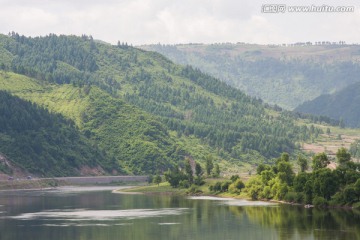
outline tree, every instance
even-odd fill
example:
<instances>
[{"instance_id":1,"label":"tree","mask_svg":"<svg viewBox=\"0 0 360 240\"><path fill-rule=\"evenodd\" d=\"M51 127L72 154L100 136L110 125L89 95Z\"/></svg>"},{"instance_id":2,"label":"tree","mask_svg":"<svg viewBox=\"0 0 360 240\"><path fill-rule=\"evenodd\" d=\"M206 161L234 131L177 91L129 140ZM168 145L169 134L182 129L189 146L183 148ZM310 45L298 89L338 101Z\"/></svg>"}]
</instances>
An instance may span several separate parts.
<instances>
[{"instance_id":1,"label":"tree","mask_svg":"<svg viewBox=\"0 0 360 240\"><path fill-rule=\"evenodd\" d=\"M312 167L314 171L317 170L324 168L328 167L327 166L330 162L326 154L324 153L319 153L313 156L313 162Z\"/></svg>"},{"instance_id":2,"label":"tree","mask_svg":"<svg viewBox=\"0 0 360 240\"><path fill-rule=\"evenodd\" d=\"M305 189L305 185L308 180L310 177L310 173L300 172L299 175L298 173L294 179L293 186L295 191L298 192L303 192Z\"/></svg>"},{"instance_id":3,"label":"tree","mask_svg":"<svg viewBox=\"0 0 360 240\"><path fill-rule=\"evenodd\" d=\"M195 179L195 183L196 185L200 185L204 184L203 177L202 178L203 172L201 165L198 163L196 163L195 166L195 175L196 175Z\"/></svg>"},{"instance_id":4,"label":"tree","mask_svg":"<svg viewBox=\"0 0 360 240\"><path fill-rule=\"evenodd\" d=\"M207 176L211 176L210 175L212 171L214 166L213 163L213 159L211 155L208 155L206 158L206 170Z\"/></svg>"},{"instance_id":5,"label":"tree","mask_svg":"<svg viewBox=\"0 0 360 240\"><path fill-rule=\"evenodd\" d=\"M285 152L281 154L281 160L287 162L289 162L289 154Z\"/></svg>"},{"instance_id":6,"label":"tree","mask_svg":"<svg viewBox=\"0 0 360 240\"><path fill-rule=\"evenodd\" d=\"M326 133L328 135L330 135L331 131L330 128L327 128Z\"/></svg>"},{"instance_id":7,"label":"tree","mask_svg":"<svg viewBox=\"0 0 360 240\"><path fill-rule=\"evenodd\" d=\"M215 168L213 172L213 177L219 177L220 175L220 168L218 164L215 164Z\"/></svg>"},{"instance_id":8,"label":"tree","mask_svg":"<svg viewBox=\"0 0 360 240\"><path fill-rule=\"evenodd\" d=\"M293 180L294 176L294 172L293 172L291 163L287 161L285 159L280 161L277 164L277 168L278 172L277 175L279 178L281 180L289 185L292 185ZM281 159L283 159L282 157Z\"/></svg>"},{"instance_id":9,"label":"tree","mask_svg":"<svg viewBox=\"0 0 360 240\"><path fill-rule=\"evenodd\" d=\"M199 177L200 176L204 173L203 172L201 165L198 163L196 163L195 166L195 175Z\"/></svg>"},{"instance_id":10,"label":"tree","mask_svg":"<svg viewBox=\"0 0 360 240\"><path fill-rule=\"evenodd\" d=\"M169 170L164 173L165 179L165 180L169 182L170 185L174 188L178 187L180 182L180 181L188 179L187 178L187 177L184 173L180 171L178 166L176 166L173 170Z\"/></svg>"},{"instance_id":11,"label":"tree","mask_svg":"<svg viewBox=\"0 0 360 240\"><path fill-rule=\"evenodd\" d=\"M263 171L271 169L270 168L270 166L262 163L260 163L257 168L256 171L259 176Z\"/></svg>"},{"instance_id":12,"label":"tree","mask_svg":"<svg viewBox=\"0 0 360 240\"><path fill-rule=\"evenodd\" d=\"M159 187L159 185L162 181L162 179L160 175L158 173L153 179L153 183L157 184Z\"/></svg>"},{"instance_id":13,"label":"tree","mask_svg":"<svg viewBox=\"0 0 360 240\"><path fill-rule=\"evenodd\" d=\"M238 179L240 179L240 176L238 175L232 175L230 178L230 179L233 183Z\"/></svg>"},{"instance_id":14,"label":"tree","mask_svg":"<svg viewBox=\"0 0 360 240\"><path fill-rule=\"evenodd\" d=\"M340 165L344 166L345 165L351 161L351 155L348 151L347 153L347 150L343 147L339 149L338 150L336 154L336 157Z\"/></svg>"},{"instance_id":15,"label":"tree","mask_svg":"<svg viewBox=\"0 0 360 240\"><path fill-rule=\"evenodd\" d=\"M299 154L297 161L298 164L300 168L300 172L306 172L304 171L308 170L308 163L307 159L300 155Z\"/></svg>"},{"instance_id":16,"label":"tree","mask_svg":"<svg viewBox=\"0 0 360 240\"><path fill-rule=\"evenodd\" d=\"M314 183L313 188L313 192L316 196L320 196L326 199L327 200L329 200L331 196L337 192L338 188L338 180L336 176L330 169L326 168L319 168L321 169L315 171L313 174Z\"/></svg>"},{"instance_id":17,"label":"tree","mask_svg":"<svg viewBox=\"0 0 360 240\"><path fill-rule=\"evenodd\" d=\"M355 192L357 196L357 200L360 201L360 178L355 182L354 186Z\"/></svg>"},{"instance_id":18,"label":"tree","mask_svg":"<svg viewBox=\"0 0 360 240\"><path fill-rule=\"evenodd\" d=\"M188 157L185 161L185 173L190 184L194 183L193 182L193 171L190 163L190 159Z\"/></svg>"}]
</instances>

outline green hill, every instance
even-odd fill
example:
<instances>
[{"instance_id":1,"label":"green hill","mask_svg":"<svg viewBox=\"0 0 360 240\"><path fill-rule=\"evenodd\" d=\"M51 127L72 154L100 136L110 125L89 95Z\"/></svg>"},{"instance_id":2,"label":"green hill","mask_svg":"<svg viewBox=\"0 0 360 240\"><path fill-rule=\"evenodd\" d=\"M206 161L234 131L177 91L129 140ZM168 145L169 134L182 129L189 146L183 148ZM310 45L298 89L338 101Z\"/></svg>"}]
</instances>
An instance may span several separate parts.
<instances>
[{"instance_id":1,"label":"green hill","mask_svg":"<svg viewBox=\"0 0 360 240\"><path fill-rule=\"evenodd\" d=\"M360 82L348 86L348 87L333 94L322 95L311 101L304 103L295 109L295 111L317 115L325 115L335 119L342 120L345 125L350 127L359 128L360 126L360 108L359 110L360 102Z\"/></svg>"},{"instance_id":2,"label":"green hill","mask_svg":"<svg viewBox=\"0 0 360 240\"><path fill-rule=\"evenodd\" d=\"M115 164L107 161L105 155L78 131L73 122L64 118L59 114L54 114L43 108L37 105L14 96L4 91L0 91L0 153L5 153L17 166L30 172L42 176L56 176L81 175L84 168L91 168L96 169L98 173L103 174L116 166ZM1 165L2 170L7 173L11 174L12 169L8 169L5 165Z\"/></svg>"},{"instance_id":3,"label":"green hill","mask_svg":"<svg viewBox=\"0 0 360 240\"><path fill-rule=\"evenodd\" d=\"M215 44L153 45L141 46L141 48L161 53L177 63L185 65L191 65L222 80L252 96L259 97L268 103L275 104L290 110L295 108L305 101L310 101L321 95L335 92L359 80L360 68L359 62L360 56L360 45L317 45L301 44L289 46L260 45L252 44L229 44Z\"/></svg>"},{"instance_id":4,"label":"green hill","mask_svg":"<svg viewBox=\"0 0 360 240\"><path fill-rule=\"evenodd\" d=\"M295 150L297 141L308 139L321 130L309 131L308 127L299 125L290 114L276 110L224 83L195 69L174 64L160 54L145 51L122 44L115 46L98 42L87 36L78 37L49 35L45 37L29 38L14 33L10 36L0 35L0 66L3 70L0 75L0 88L22 98L38 104L75 122L77 129L107 155L110 162L116 162L120 171L137 174L161 172L177 163L182 163L185 157L192 157L201 162L210 154L223 166L240 167L248 164L270 159L284 151L291 152Z\"/></svg>"}]
</instances>

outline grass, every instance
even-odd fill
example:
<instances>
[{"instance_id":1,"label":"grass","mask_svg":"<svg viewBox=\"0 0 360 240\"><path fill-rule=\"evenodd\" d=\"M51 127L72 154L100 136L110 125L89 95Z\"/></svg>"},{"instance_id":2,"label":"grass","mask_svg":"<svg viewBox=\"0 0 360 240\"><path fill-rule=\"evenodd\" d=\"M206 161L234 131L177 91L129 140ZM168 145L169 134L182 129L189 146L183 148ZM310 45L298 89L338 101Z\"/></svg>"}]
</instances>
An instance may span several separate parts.
<instances>
[{"instance_id":1,"label":"grass","mask_svg":"<svg viewBox=\"0 0 360 240\"><path fill-rule=\"evenodd\" d=\"M171 187L169 183L167 182L163 182L158 185L154 184L145 186L139 186L132 188L121 190L121 192L126 192L135 193L139 192L147 194L151 194L155 193L157 194L182 195L186 195L186 189L182 189L176 188Z\"/></svg>"},{"instance_id":2,"label":"grass","mask_svg":"<svg viewBox=\"0 0 360 240\"><path fill-rule=\"evenodd\" d=\"M239 198L246 199L249 197L245 193L241 192L240 194L236 194L228 192L219 193L209 192L209 186L214 184L219 181L222 182L228 180L223 178L209 178L205 180L205 184L201 186L195 186L196 193L190 193L191 187L187 189L183 188L172 188L168 182L163 182L158 185L154 184L143 186L138 186L122 190L118 192L137 193L151 194L166 195L185 196L189 195L193 195L214 196L228 198Z\"/></svg>"}]
</instances>

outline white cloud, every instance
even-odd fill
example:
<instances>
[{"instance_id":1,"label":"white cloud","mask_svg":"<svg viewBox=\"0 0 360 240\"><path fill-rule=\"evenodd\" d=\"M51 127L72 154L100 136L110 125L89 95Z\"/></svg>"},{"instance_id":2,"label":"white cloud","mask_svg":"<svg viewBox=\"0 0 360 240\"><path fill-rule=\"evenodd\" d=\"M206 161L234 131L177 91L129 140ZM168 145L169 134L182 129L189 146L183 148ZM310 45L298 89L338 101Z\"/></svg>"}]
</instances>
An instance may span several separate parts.
<instances>
[{"instance_id":1,"label":"white cloud","mask_svg":"<svg viewBox=\"0 0 360 240\"><path fill-rule=\"evenodd\" d=\"M118 40L136 44L156 43L217 42L232 42L281 43L285 42L329 40L331 41L344 40L348 42L360 42L360 22L359 3L355 0L342 1L328 0L323 2L310 0L292 0L290 4L297 5L315 4L320 5L357 5L357 11L353 13L339 13L335 14L323 13L299 13L267 14L261 13L261 6L270 2L281 3L277 0L247 0L243 1L233 0L103 0L64 0L60 1L46 0L0 0L0 33L15 31L25 35L37 36L51 33L64 34L90 34L99 39L113 43ZM282 1L289 4L290 1Z\"/></svg>"}]
</instances>

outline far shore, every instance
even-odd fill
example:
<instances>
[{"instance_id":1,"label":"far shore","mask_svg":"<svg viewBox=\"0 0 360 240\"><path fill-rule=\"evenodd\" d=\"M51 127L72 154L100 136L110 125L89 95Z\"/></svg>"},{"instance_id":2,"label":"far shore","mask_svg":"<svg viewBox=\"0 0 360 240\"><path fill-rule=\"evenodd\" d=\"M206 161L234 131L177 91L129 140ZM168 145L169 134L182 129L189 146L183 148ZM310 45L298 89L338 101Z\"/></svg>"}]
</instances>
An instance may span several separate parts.
<instances>
[{"instance_id":1,"label":"far shore","mask_svg":"<svg viewBox=\"0 0 360 240\"><path fill-rule=\"evenodd\" d=\"M205 197L227 199L233 199L250 201L267 202L277 204L284 204L296 206L302 206L306 208L313 208L316 206L309 204L304 204L292 202L288 202L280 200L268 199L263 199L253 200L243 193L239 195L226 193L215 194L208 191L194 194L188 193L186 189L182 189L172 188L168 183L163 183L159 185L136 186L131 188L125 189L114 190L113 193L119 194L150 195L166 195L170 196L199 197ZM329 209L338 209L351 210L356 208L350 206L323 206L320 208Z\"/></svg>"}]
</instances>

